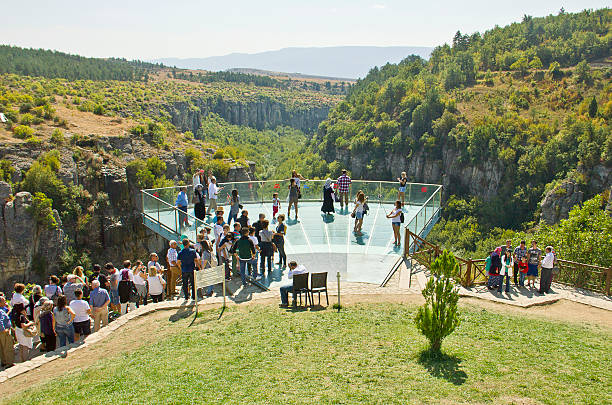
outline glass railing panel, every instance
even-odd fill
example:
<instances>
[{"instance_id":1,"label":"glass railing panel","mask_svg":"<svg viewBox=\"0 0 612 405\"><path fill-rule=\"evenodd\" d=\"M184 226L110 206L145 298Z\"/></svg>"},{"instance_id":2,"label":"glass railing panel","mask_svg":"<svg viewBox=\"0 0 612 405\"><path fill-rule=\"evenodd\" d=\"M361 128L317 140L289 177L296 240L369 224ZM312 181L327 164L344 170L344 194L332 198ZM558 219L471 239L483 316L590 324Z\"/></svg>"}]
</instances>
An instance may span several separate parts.
<instances>
[{"instance_id":1,"label":"glass railing panel","mask_svg":"<svg viewBox=\"0 0 612 405\"><path fill-rule=\"evenodd\" d=\"M373 181L368 181L354 180L351 185L350 192L350 201L354 201L358 192L362 190L368 198L370 203L377 203L381 201L381 182Z\"/></svg>"},{"instance_id":2,"label":"glass railing panel","mask_svg":"<svg viewBox=\"0 0 612 405\"><path fill-rule=\"evenodd\" d=\"M381 196L382 202L387 203L394 203L398 200L399 194L398 195L399 187L399 183L395 182L380 182Z\"/></svg>"}]
</instances>

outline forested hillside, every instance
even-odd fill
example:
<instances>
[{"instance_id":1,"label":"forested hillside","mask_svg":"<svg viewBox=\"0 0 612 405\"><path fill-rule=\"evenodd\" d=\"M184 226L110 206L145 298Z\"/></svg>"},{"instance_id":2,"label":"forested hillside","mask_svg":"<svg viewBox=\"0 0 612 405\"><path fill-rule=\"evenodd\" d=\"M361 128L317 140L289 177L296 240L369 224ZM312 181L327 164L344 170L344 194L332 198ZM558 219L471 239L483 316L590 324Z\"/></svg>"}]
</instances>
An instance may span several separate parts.
<instances>
[{"instance_id":1,"label":"forested hillside","mask_svg":"<svg viewBox=\"0 0 612 405\"><path fill-rule=\"evenodd\" d=\"M0 73L12 73L30 76L39 76L51 78L63 78L71 80L83 79L96 80L147 80L148 72L158 69L164 65L135 61L128 62L124 59L112 59L89 58L55 51L40 49L28 49L6 45L0 45Z\"/></svg>"},{"instance_id":2,"label":"forested hillside","mask_svg":"<svg viewBox=\"0 0 612 405\"><path fill-rule=\"evenodd\" d=\"M523 22L468 35L457 32L451 45L437 46L428 62L416 57L409 57L398 64L375 68L352 88L346 100L339 104L321 125L312 145L314 151L327 161L328 167L348 166L354 177L392 179L405 170L412 180L444 183L447 201L446 220L453 221L470 217L480 238L494 227L521 229L532 225L539 220L539 204L548 191L555 189L559 197L570 188L558 188L563 181L571 181L585 198L607 190L612 183L612 71L608 68L594 69L589 64L612 55L612 9L603 9L572 14L563 12L542 18L524 17Z\"/></svg>"}]
</instances>

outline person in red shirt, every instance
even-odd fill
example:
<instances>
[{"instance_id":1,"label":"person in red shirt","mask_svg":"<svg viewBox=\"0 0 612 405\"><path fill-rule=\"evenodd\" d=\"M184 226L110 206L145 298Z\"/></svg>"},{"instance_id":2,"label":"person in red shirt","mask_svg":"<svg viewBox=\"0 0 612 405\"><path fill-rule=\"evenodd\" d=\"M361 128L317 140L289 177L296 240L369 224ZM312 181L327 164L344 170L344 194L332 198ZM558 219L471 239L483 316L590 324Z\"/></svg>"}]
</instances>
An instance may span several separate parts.
<instances>
[{"instance_id":1,"label":"person in red shirt","mask_svg":"<svg viewBox=\"0 0 612 405\"><path fill-rule=\"evenodd\" d=\"M524 283L525 279L528 269L527 256L522 256L518 264L518 269L520 273L519 285L524 287Z\"/></svg>"}]
</instances>

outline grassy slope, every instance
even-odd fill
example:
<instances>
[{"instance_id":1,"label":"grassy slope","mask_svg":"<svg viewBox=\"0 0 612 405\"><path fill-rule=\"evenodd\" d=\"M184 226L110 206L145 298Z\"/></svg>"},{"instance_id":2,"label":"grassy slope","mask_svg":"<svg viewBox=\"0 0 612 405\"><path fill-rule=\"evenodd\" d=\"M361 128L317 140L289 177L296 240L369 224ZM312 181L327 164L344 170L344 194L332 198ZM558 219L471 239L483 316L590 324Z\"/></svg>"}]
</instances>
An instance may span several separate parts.
<instances>
[{"instance_id":1,"label":"grassy slope","mask_svg":"<svg viewBox=\"0 0 612 405\"><path fill-rule=\"evenodd\" d=\"M391 403L438 402L607 403L612 402L612 354L609 329L525 318L469 309L463 310L461 327L444 343L445 357L441 360L431 360L424 354L425 340L416 332L412 320L416 307L396 304L360 304L338 314L332 311L291 313L264 306L231 308L220 322L216 321L216 311L206 312L193 327L187 329L188 320L179 321L175 332L157 344L142 347L129 354L104 359L94 365L7 399L7 403L75 402L104 403L190 403L214 402L247 403Z\"/></svg>"}]
</instances>

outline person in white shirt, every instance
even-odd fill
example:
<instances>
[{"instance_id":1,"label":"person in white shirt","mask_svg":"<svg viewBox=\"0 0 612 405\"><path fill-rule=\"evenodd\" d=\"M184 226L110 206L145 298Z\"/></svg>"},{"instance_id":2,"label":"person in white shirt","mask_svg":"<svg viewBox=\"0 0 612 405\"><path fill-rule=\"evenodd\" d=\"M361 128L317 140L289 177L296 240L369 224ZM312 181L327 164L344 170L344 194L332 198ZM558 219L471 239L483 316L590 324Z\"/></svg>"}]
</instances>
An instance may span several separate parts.
<instances>
[{"instance_id":1,"label":"person in white shirt","mask_svg":"<svg viewBox=\"0 0 612 405\"><path fill-rule=\"evenodd\" d=\"M141 301L142 301L143 305L147 305L147 287L146 283L147 277L147 267L144 266L140 260L138 260L133 267L133 281L139 296L139 300L136 304L138 308Z\"/></svg>"},{"instance_id":2,"label":"person in white shirt","mask_svg":"<svg viewBox=\"0 0 612 405\"><path fill-rule=\"evenodd\" d=\"M402 221L402 204L400 200L396 200L394 209L390 213L386 215L386 217L392 219L392 226L394 234L394 245L400 246L401 242L401 236L400 229Z\"/></svg>"},{"instance_id":3,"label":"person in white shirt","mask_svg":"<svg viewBox=\"0 0 612 405\"><path fill-rule=\"evenodd\" d=\"M215 212L217 208L217 204L218 192L224 188L222 187L218 187L216 183L216 179L213 175L210 180L208 187L208 191L209 205L206 215L210 215L211 212Z\"/></svg>"},{"instance_id":4,"label":"person in white shirt","mask_svg":"<svg viewBox=\"0 0 612 405\"><path fill-rule=\"evenodd\" d=\"M153 252L151 253L150 254L150 259L147 265L147 268L150 268L152 266L156 267L156 268L159 273L163 269L159 262L159 258L157 254L158 253Z\"/></svg>"},{"instance_id":5,"label":"person in white shirt","mask_svg":"<svg viewBox=\"0 0 612 405\"><path fill-rule=\"evenodd\" d=\"M541 263L542 268L541 273L540 286L538 292L541 294L550 293L550 289L552 281L553 273L553 268L555 264L556 259L553 250L552 246L547 246L545 249L546 254Z\"/></svg>"},{"instance_id":6,"label":"person in white shirt","mask_svg":"<svg viewBox=\"0 0 612 405\"><path fill-rule=\"evenodd\" d=\"M280 287L281 302L280 307L288 307L288 295L293 289L293 281L292 279L294 275L301 274L310 272L302 265L298 265L296 261L292 261L288 263L289 271L288 276L291 281L291 283L285 285ZM295 296L293 298L295 301Z\"/></svg>"},{"instance_id":7,"label":"person in white shirt","mask_svg":"<svg viewBox=\"0 0 612 405\"><path fill-rule=\"evenodd\" d=\"M169 268L166 277L168 281L167 286L167 297L171 299L176 293L176 283L181 272L180 268L178 267L177 258L178 254L177 250L178 244L174 239L169 242L169 248L166 256Z\"/></svg>"},{"instance_id":8,"label":"person in white shirt","mask_svg":"<svg viewBox=\"0 0 612 405\"><path fill-rule=\"evenodd\" d=\"M219 244L224 235L223 228L223 217L218 215L216 223L213 229L215 241L215 250L217 258L217 264L220 265L221 263L221 258L219 248Z\"/></svg>"},{"instance_id":9,"label":"person in white shirt","mask_svg":"<svg viewBox=\"0 0 612 405\"><path fill-rule=\"evenodd\" d=\"M258 238L255 235L255 228L251 226L249 229L249 238L253 243L257 251L257 253L252 260L249 265L251 267L250 272L251 276L256 279L263 277L264 274L258 275L258 255L260 251Z\"/></svg>"},{"instance_id":10,"label":"person in white shirt","mask_svg":"<svg viewBox=\"0 0 612 405\"><path fill-rule=\"evenodd\" d=\"M514 263L512 253L509 249L505 252L507 253L502 256L501 260L502 266L500 271L500 275L502 278L498 288L498 292L501 292L504 278L505 278L506 282L505 292L508 293L510 288L510 280L513 275Z\"/></svg>"},{"instance_id":11,"label":"person in white shirt","mask_svg":"<svg viewBox=\"0 0 612 405\"><path fill-rule=\"evenodd\" d=\"M29 303L27 299L24 297L23 293L25 289L25 285L21 283L16 283L14 286L14 292L11 299L10 303L11 307L14 307L15 305L20 303L24 305L24 308L27 307Z\"/></svg>"},{"instance_id":12,"label":"person in white shirt","mask_svg":"<svg viewBox=\"0 0 612 405\"><path fill-rule=\"evenodd\" d=\"M91 311L89 303L82 299L82 292L79 288L75 292L76 299L70 302L69 306L73 311L75 313L75 317L73 323L75 335L75 341L78 341L81 336L84 337L91 333L91 322L90 317Z\"/></svg>"},{"instance_id":13,"label":"person in white shirt","mask_svg":"<svg viewBox=\"0 0 612 405\"><path fill-rule=\"evenodd\" d=\"M163 292L166 282L159 273L158 275L158 269L154 266L150 266L147 280L149 288L149 293L153 302L153 303L162 302L162 297Z\"/></svg>"}]
</instances>

